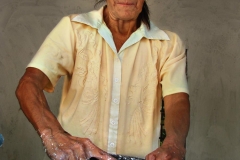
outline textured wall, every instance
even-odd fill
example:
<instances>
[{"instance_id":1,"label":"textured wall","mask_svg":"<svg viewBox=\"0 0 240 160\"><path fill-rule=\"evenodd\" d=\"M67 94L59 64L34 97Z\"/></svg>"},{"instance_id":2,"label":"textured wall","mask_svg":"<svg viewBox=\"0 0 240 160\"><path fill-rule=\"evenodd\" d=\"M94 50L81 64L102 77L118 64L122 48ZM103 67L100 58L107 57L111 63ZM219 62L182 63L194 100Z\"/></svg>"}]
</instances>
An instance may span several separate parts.
<instances>
[{"instance_id":1,"label":"textured wall","mask_svg":"<svg viewBox=\"0 0 240 160\"><path fill-rule=\"evenodd\" d=\"M187 160L237 160L240 156L240 125L238 124L240 120L240 53L240 1L238 0L164 0L148 0L151 11L152 20L161 28L173 31L179 34L185 43L188 49L188 71L190 92L191 110L191 125L189 135L187 141ZM40 140L34 130L20 110L14 92L20 78L24 72L26 66L43 41L46 36L56 24L62 16L72 13L79 13L88 11L93 9L94 0L0 0L0 71L1 75L0 82L0 132L5 138L4 146L0 148L0 159L7 160L42 160L44 156L44 151ZM51 108L55 114L57 114L61 91L61 82L54 94L47 94Z\"/></svg>"}]
</instances>

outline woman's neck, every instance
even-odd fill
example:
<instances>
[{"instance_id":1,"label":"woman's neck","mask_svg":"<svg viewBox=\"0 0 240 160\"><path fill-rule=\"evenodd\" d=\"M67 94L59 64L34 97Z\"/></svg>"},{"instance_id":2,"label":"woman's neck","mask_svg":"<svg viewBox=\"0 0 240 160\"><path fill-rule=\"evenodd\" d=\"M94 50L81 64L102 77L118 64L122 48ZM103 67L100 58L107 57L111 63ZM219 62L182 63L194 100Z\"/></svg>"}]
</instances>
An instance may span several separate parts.
<instances>
[{"instance_id":1,"label":"woman's neck","mask_svg":"<svg viewBox=\"0 0 240 160\"><path fill-rule=\"evenodd\" d=\"M119 51L121 47L134 31L136 31L137 27L137 20L131 20L127 21L118 19L111 15L108 11L107 7L104 8L103 17L105 22L107 26L111 32L113 36L113 39L115 43L117 50L118 51Z\"/></svg>"}]
</instances>

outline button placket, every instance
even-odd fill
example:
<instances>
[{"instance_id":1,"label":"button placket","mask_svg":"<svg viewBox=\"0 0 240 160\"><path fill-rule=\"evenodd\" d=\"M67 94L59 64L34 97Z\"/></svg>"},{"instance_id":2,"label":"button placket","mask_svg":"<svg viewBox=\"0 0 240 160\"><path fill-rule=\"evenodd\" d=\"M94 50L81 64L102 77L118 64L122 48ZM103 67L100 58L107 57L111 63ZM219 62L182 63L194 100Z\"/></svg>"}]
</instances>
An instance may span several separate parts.
<instances>
[{"instance_id":1,"label":"button placket","mask_svg":"<svg viewBox=\"0 0 240 160\"><path fill-rule=\"evenodd\" d=\"M112 87L112 100L110 108L109 126L108 145L108 152L113 154L116 153L116 149L118 130L118 125L119 111L120 97L121 71L121 62L118 57L115 53L114 58L113 68Z\"/></svg>"}]
</instances>

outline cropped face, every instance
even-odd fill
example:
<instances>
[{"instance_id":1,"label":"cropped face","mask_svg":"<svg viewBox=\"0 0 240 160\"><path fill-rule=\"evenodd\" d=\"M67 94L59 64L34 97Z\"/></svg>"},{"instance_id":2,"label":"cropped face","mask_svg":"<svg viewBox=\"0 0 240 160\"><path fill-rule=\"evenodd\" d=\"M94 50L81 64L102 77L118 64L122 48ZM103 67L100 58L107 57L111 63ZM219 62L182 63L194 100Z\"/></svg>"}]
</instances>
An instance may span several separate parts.
<instances>
[{"instance_id":1,"label":"cropped face","mask_svg":"<svg viewBox=\"0 0 240 160\"><path fill-rule=\"evenodd\" d=\"M144 2L144 0L107 0L107 7L110 15L114 18L118 20L132 20L137 19L138 15L141 13Z\"/></svg>"}]
</instances>

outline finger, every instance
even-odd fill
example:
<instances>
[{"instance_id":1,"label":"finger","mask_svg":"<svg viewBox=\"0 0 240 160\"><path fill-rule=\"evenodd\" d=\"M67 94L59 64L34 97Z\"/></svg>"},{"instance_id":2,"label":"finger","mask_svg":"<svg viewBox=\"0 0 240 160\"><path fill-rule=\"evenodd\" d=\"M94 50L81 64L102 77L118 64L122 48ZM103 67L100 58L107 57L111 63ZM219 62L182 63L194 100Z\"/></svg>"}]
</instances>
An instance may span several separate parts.
<instances>
[{"instance_id":1,"label":"finger","mask_svg":"<svg viewBox=\"0 0 240 160\"><path fill-rule=\"evenodd\" d=\"M78 138L79 143L83 144L82 145L83 150L86 156L86 159L90 159L92 157L96 158L100 160L114 160L116 159L111 156L106 152L102 150L96 146L91 142L92 141L86 138Z\"/></svg>"},{"instance_id":2,"label":"finger","mask_svg":"<svg viewBox=\"0 0 240 160\"><path fill-rule=\"evenodd\" d=\"M84 139L83 145L85 153L87 156L87 158L96 157L94 158L102 159L106 157L107 155L108 157L108 154L96 146L91 142L92 141L88 139Z\"/></svg>"},{"instance_id":3,"label":"finger","mask_svg":"<svg viewBox=\"0 0 240 160\"><path fill-rule=\"evenodd\" d=\"M65 159L70 160L76 160L76 158L74 154L74 151L71 149L67 149L66 151L65 149L66 155L67 158ZM66 160L64 159L58 159L61 160Z\"/></svg>"},{"instance_id":4,"label":"finger","mask_svg":"<svg viewBox=\"0 0 240 160\"><path fill-rule=\"evenodd\" d=\"M81 144L77 143L74 145L73 151L74 149L74 155L77 160L88 159L87 156L87 155L84 150Z\"/></svg>"},{"instance_id":5,"label":"finger","mask_svg":"<svg viewBox=\"0 0 240 160\"><path fill-rule=\"evenodd\" d=\"M88 157L84 154L80 153L75 153L75 159L78 160L85 160L90 158L86 158Z\"/></svg>"},{"instance_id":6,"label":"finger","mask_svg":"<svg viewBox=\"0 0 240 160\"><path fill-rule=\"evenodd\" d=\"M94 155L92 156L100 160L115 160L115 158L110 155L106 152L94 145L92 147L91 145L90 153L91 151L91 155Z\"/></svg>"},{"instance_id":7,"label":"finger","mask_svg":"<svg viewBox=\"0 0 240 160\"><path fill-rule=\"evenodd\" d=\"M68 159L68 156L63 152L55 152L48 154L51 159L58 160L63 160Z\"/></svg>"},{"instance_id":8,"label":"finger","mask_svg":"<svg viewBox=\"0 0 240 160\"><path fill-rule=\"evenodd\" d=\"M149 154L149 160L156 160L156 156L151 154L150 156Z\"/></svg>"},{"instance_id":9,"label":"finger","mask_svg":"<svg viewBox=\"0 0 240 160\"><path fill-rule=\"evenodd\" d=\"M175 157L168 153L164 153L160 155L161 158L159 159L164 160L174 160L171 158Z\"/></svg>"},{"instance_id":10,"label":"finger","mask_svg":"<svg viewBox=\"0 0 240 160\"><path fill-rule=\"evenodd\" d=\"M156 156L152 154L148 154L145 158L147 160L155 160L156 158Z\"/></svg>"},{"instance_id":11,"label":"finger","mask_svg":"<svg viewBox=\"0 0 240 160\"><path fill-rule=\"evenodd\" d=\"M97 153L95 158L99 159L100 160L116 160L116 159L107 153L101 150L100 149L98 155Z\"/></svg>"},{"instance_id":12,"label":"finger","mask_svg":"<svg viewBox=\"0 0 240 160\"><path fill-rule=\"evenodd\" d=\"M88 151L90 157L92 157L96 158L100 160L115 160L115 158L110 155L106 152L102 150L93 144L89 144L88 147L89 147L88 149L89 153Z\"/></svg>"}]
</instances>

